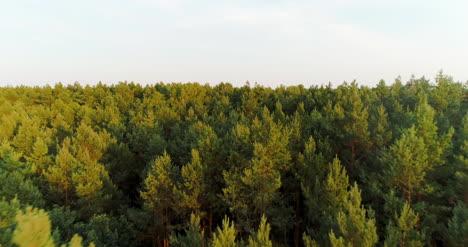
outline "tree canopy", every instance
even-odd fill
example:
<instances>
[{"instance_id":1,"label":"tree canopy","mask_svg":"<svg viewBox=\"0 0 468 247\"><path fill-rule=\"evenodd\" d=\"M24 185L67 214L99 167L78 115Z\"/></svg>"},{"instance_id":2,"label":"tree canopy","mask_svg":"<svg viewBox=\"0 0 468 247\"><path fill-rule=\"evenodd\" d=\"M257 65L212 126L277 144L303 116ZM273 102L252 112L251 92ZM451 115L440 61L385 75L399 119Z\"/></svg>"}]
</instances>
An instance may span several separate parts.
<instances>
[{"instance_id":1,"label":"tree canopy","mask_svg":"<svg viewBox=\"0 0 468 247\"><path fill-rule=\"evenodd\" d=\"M107 85L100 83L94 86L76 84L38 87L0 87L0 246L265 246L468 246L468 83L456 81L440 72L433 82L423 78L411 78L406 84L399 79L388 85L382 80L374 87L361 86L354 81L337 86L294 86L271 88L258 85L237 87L225 82L214 86L189 83L142 85L130 82Z\"/></svg>"}]
</instances>

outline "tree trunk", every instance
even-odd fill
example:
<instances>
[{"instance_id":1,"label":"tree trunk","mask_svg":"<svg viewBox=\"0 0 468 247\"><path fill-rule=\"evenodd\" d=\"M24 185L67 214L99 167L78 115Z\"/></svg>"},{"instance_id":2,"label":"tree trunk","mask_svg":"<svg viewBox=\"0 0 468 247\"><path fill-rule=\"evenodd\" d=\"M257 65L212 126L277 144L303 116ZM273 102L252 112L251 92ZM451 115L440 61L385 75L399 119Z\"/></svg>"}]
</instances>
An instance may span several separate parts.
<instances>
[{"instance_id":1,"label":"tree trunk","mask_svg":"<svg viewBox=\"0 0 468 247\"><path fill-rule=\"evenodd\" d=\"M212 231L213 218L213 212L212 208L210 208L209 219L209 234L211 237L213 230Z\"/></svg>"},{"instance_id":2,"label":"tree trunk","mask_svg":"<svg viewBox=\"0 0 468 247\"><path fill-rule=\"evenodd\" d=\"M295 247L299 247L300 243L300 226L301 208L300 202L301 198L301 194L300 191L297 191L296 194L296 201L295 224L294 241L294 245Z\"/></svg>"}]
</instances>

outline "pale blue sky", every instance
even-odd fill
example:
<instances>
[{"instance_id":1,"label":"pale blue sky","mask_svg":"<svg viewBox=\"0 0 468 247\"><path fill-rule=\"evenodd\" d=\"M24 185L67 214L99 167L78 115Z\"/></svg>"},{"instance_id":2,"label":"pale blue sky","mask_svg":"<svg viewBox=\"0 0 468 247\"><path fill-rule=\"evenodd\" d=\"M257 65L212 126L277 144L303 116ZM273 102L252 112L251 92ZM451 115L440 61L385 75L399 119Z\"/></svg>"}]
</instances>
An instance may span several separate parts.
<instances>
[{"instance_id":1,"label":"pale blue sky","mask_svg":"<svg viewBox=\"0 0 468 247\"><path fill-rule=\"evenodd\" d=\"M0 86L21 84L36 85L79 82L93 84L99 81L110 83L127 80L142 83L194 81L215 84L223 81L242 86L247 80L269 86L301 84L308 85L325 84L330 81L335 84L356 79L361 85L375 85L381 78L390 83L400 74L404 80L412 74L433 78L440 68L460 81L468 81L468 1L376 0L289 1L275 0L250 1L129 0L83 0L79 1L55 0L0 0Z\"/></svg>"}]
</instances>

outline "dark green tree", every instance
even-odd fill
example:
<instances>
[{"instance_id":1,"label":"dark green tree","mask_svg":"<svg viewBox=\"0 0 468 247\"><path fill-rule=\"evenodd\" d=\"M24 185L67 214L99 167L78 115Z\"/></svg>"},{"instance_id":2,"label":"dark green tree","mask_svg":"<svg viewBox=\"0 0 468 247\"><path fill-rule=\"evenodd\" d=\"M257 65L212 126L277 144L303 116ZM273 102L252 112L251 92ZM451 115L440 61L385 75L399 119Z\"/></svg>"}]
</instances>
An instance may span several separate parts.
<instances>
[{"instance_id":1,"label":"dark green tree","mask_svg":"<svg viewBox=\"0 0 468 247\"><path fill-rule=\"evenodd\" d=\"M206 246L204 236L204 232L201 228L200 223L200 217L193 214L190 217L190 221L187 228L185 229L184 234L177 234L173 233L170 237L170 245L178 247L201 247Z\"/></svg>"},{"instance_id":2,"label":"dark green tree","mask_svg":"<svg viewBox=\"0 0 468 247\"><path fill-rule=\"evenodd\" d=\"M452 218L448 222L447 227L445 231L445 240L448 245L456 247L467 246L468 242L468 209L465 204L460 203L455 206L453 210L453 214Z\"/></svg>"}]
</instances>

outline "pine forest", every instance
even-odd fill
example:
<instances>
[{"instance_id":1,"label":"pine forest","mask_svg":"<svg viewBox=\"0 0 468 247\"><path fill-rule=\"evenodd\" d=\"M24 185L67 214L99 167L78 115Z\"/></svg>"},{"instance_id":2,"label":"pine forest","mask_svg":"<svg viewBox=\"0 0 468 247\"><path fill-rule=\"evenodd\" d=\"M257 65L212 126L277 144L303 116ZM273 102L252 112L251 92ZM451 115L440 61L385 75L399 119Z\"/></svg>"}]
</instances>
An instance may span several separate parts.
<instances>
[{"instance_id":1,"label":"pine forest","mask_svg":"<svg viewBox=\"0 0 468 247\"><path fill-rule=\"evenodd\" d=\"M227 83L214 84L182 83L142 85L131 82L89 85L59 83L52 86L5 86L0 88L0 247L45 246L78 246L231 247L314 246L353 247L468 246L468 82L457 82L441 72L434 79L412 78L407 81L381 82L372 87L345 82L338 86L282 86L273 88L247 83L240 88Z\"/></svg>"}]
</instances>

